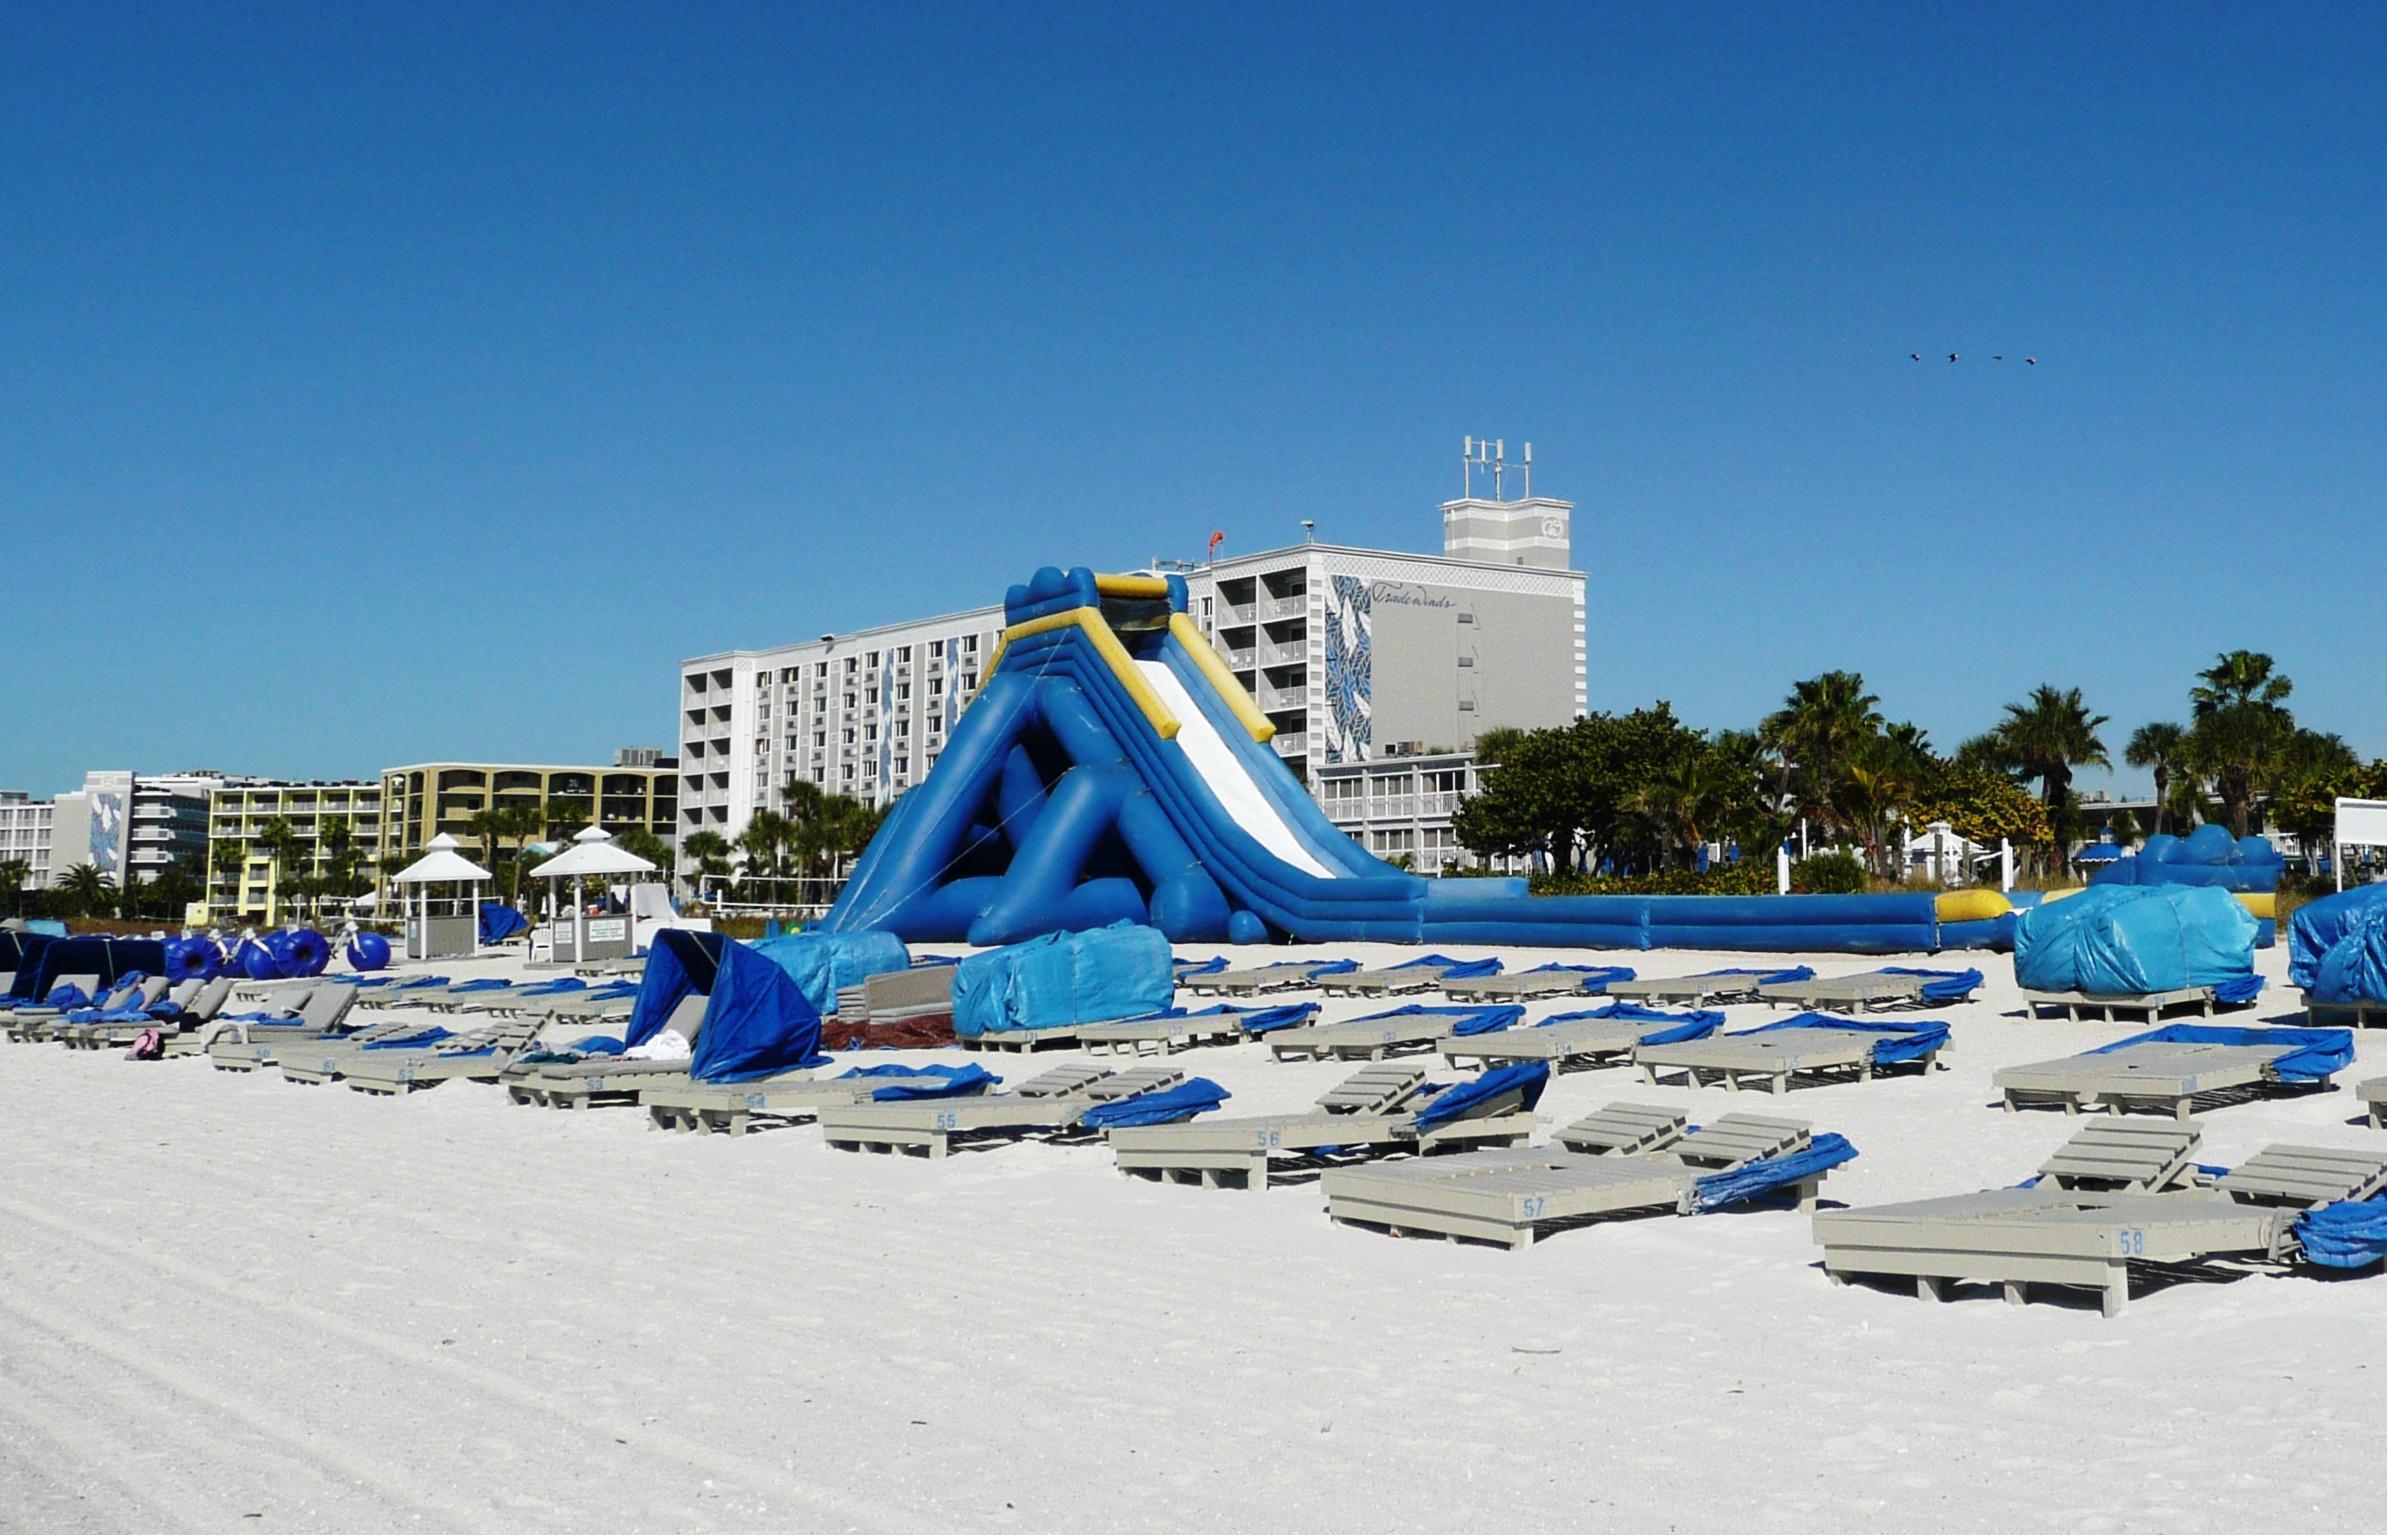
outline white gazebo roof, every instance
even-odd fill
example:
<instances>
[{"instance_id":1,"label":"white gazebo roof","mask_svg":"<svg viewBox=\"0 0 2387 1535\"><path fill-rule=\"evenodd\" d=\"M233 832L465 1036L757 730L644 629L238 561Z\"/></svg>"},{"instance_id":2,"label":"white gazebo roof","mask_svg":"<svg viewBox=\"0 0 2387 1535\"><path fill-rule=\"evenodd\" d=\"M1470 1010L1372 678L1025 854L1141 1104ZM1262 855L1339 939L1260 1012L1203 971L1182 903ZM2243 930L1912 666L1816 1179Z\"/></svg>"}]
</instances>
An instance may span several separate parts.
<instances>
[{"instance_id":1,"label":"white gazebo roof","mask_svg":"<svg viewBox=\"0 0 2387 1535\"><path fill-rule=\"evenodd\" d=\"M493 877L490 872L467 859L458 850L460 845L452 835L441 833L426 844L426 852L421 858L393 877L393 882L399 884L422 884L440 882L490 881Z\"/></svg>"},{"instance_id":2,"label":"white gazebo roof","mask_svg":"<svg viewBox=\"0 0 2387 1535\"><path fill-rule=\"evenodd\" d=\"M616 845L608 834L593 825L574 835L574 847L529 871L533 877L556 878L575 876L602 876L657 872L656 864Z\"/></svg>"}]
</instances>

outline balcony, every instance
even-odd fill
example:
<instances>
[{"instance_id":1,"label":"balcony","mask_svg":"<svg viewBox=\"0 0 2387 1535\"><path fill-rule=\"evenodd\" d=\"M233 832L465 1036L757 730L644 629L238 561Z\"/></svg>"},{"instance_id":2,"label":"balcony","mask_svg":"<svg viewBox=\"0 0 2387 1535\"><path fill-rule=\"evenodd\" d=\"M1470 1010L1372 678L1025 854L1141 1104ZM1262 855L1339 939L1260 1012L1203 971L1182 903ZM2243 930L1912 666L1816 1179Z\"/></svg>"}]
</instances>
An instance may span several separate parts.
<instances>
[{"instance_id":1,"label":"balcony","mask_svg":"<svg viewBox=\"0 0 2387 1535\"><path fill-rule=\"evenodd\" d=\"M1303 756L1307 754L1309 743L1306 732L1285 733L1281 731L1271 739L1280 756Z\"/></svg>"},{"instance_id":2,"label":"balcony","mask_svg":"<svg viewBox=\"0 0 2387 1535\"><path fill-rule=\"evenodd\" d=\"M1306 642L1290 643L1265 636L1257 648L1257 658L1260 665L1267 667L1286 667L1305 666L1309 659L1309 648Z\"/></svg>"},{"instance_id":3,"label":"balcony","mask_svg":"<svg viewBox=\"0 0 2387 1535\"><path fill-rule=\"evenodd\" d=\"M1230 603L1222 600L1215 604L1213 622L1218 628L1248 628L1256 622L1257 615L1255 603Z\"/></svg>"},{"instance_id":4,"label":"balcony","mask_svg":"<svg viewBox=\"0 0 2387 1535\"><path fill-rule=\"evenodd\" d=\"M1298 618L1306 618L1308 611L1308 601L1306 592L1288 595L1265 597L1257 605L1259 618L1264 621Z\"/></svg>"},{"instance_id":5,"label":"balcony","mask_svg":"<svg viewBox=\"0 0 2387 1535\"><path fill-rule=\"evenodd\" d=\"M1253 694L1263 709L1270 712L1297 712L1307 708L1308 699L1306 683L1283 686L1263 680Z\"/></svg>"},{"instance_id":6,"label":"balcony","mask_svg":"<svg viewBox=\"0 0 2387 1535\"><path fill-rule=\"evenodd\" d=\"M1221 647L1220 654L1231 669L1248 672L1254 668L1257 656L1256 648L1249 646L1241 647Z\"/></svg>"}]
</instances>

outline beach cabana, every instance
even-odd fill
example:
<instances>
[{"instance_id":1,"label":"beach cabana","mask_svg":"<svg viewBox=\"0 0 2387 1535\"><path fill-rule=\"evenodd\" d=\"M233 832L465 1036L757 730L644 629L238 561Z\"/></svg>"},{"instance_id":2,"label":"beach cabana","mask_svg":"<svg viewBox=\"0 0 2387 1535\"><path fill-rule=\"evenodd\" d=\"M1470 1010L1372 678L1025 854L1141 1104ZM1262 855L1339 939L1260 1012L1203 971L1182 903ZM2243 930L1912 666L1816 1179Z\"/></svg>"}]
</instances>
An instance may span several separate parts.
<instances>
[{"instance_id":1,"label":"beach cabana","mask_svg":"<svg viewBox=\"0 0 2387 1535\"><path fill-rule=\"evenodd\" d=\"M578 893L579 880L591 877L611 882L657 877L660 872L654 863L619 846L606 831L592 825L575 834L571 848L530 870L532 877L549 880L549 959L557 963L574 963L627 956L633 951L632 922L628 912L591 919ZM570 900L569 926L562 901ZM571 880L569 888L559 882Z\"/></svg>"},{"instance_id":2,"label":"beach cabana","mask_svg":"<svg viewBox=\"0 0 2387 1535\"><path fill-rule=\"evenodd\" d=\"M492 879L490 872L464 857L454 836L442 832L429 841L424 855L392 878L401 896L407 957L416 960L471 955L478 945L478 913L481 897Z\"/></svg>"}]
</instances>

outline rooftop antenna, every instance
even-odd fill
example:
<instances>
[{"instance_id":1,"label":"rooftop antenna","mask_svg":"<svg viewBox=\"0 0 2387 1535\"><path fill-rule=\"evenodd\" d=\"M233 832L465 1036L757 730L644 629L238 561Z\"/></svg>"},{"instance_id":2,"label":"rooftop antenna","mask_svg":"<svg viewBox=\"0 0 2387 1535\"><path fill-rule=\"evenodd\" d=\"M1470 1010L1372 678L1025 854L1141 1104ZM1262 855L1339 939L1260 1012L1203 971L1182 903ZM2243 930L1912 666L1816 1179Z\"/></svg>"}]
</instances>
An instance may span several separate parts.
<instances>
[{"instance_id":1,"label":"rooftop antenna","mask_svg":"<svg viewBox=\"0 0 2387 1535\"><path fill-rule=\"evenodd\" d=\"M1531 484L1532 444L1528 441L1523 444L1523 499L1532 500Z\"/></svg>"},{"instance_id":2,"label":"rooftop antenna","mask_svg":"<svg viewBox=\"0 0 2387 1535\"><path fill-rule=\"evenodd\" d=\"M1505 453L1505 439L1463 437L1462 474L1462 499L1472 498L1478 475L1488 472L1492 481L1493 501L1505 500L1505 473L1509 466ZM1528 441L1523 446L1522 470L1525 496L1530 499L1531 445Z\"/></svg>"}]
</instances>

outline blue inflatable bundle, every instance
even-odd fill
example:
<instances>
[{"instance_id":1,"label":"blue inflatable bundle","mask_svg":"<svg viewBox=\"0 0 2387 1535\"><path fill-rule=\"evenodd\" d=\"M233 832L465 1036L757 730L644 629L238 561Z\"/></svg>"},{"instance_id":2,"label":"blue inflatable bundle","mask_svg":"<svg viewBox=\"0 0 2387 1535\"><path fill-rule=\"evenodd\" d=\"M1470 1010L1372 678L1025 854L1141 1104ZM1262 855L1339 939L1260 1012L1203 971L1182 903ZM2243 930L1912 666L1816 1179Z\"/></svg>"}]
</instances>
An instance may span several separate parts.
<instances>
[{"instance_id":1,"label":"blue inflatable bundle","mask_svg":"<svg viewBox=\"0 0 2387 1535\"><path fill-rule=\"evenodd\" d=\"M2361 937L2367 926L2374 934L2373 914L2387 912L2387 884L2370 884L2344 890L2298 907L2289 921L2290 960L2289 975L2291 983L2309 992L2316 986L2325 961L2340 944L2352 938L2357 944L2378 941ZM2358 993L2327 998L2341 1003L2360 999L2364 994ZM2387 1000L2387 992L2367 992L2368 1000ZM2340 963L2342 969L2359 963L2350 955Z\"/></svg>"},{"instance_id":2,"label":"blue inflatable bundle","mask_svg":"<svg viewBox=\"0 0 2387 1535\"><path fill-rule=\"evenodd\" d=\"M789 973L817 1012L826 1017L835 1011L839 992L877 974L908 969L912 960L901 938L884 931L836 933L815 930L757 941L753 947Z\"/></svg>"},{"instance_id":3,"label":"blue inflatable bundle","mask_svg":"<svg viewBox=\"0 0 2387 1535\"><path fill-rule=\"evenodd\" d=\"M2285 863L2265 839L2258 837L2234 838L2224 826L2207 822L2185 838L2160 833L2149 838L2135 857L2115 859L2091 875L2090 885L2174 885L2207 886L2235 892L2276 892Z\"/></svg>"},{"instance_id":4,"label":"blue inflatable bundle","mask_svg":"<svg viewBox=\"0 0 2387 1535\"><path fill-rule=\"evenodd\" d=\"M2257 921L2233 893L2215 886L2160 885L2094 885L2065 901L2033 907L2019 914L2015 932L2015 974L2024 990L2124 995L2207 986L2250 997L2260 985L2252 973Z\"/></svg>"},{"instance_id":5,"label":"blue inflatable bundle","mask_svg":"<svg viewBox=\"0 0 2387 1535\"><path fill-rule=\"evenodd\" d=\"M952 992L955 1033L967 1039L1004 1031L1061 1028L1134 1017L1168 1006L1175 984L1168 941L1158 929L1124 922L1084 932L1048 934L962 960L957 968Z\"/></svg>"}]
</instances>

